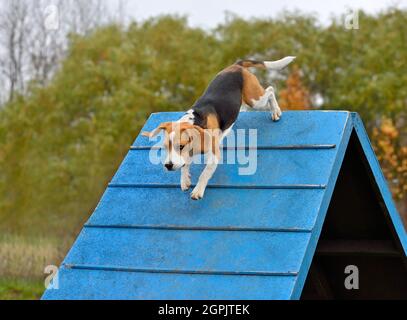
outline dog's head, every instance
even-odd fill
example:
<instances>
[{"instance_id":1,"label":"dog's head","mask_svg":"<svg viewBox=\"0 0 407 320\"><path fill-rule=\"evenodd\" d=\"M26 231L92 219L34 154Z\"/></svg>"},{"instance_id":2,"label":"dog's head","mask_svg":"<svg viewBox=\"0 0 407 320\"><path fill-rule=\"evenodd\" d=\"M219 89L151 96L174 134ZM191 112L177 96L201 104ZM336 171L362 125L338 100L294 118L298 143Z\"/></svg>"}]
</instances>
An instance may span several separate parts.
<instances>
[{"instance_id":1,"label":"dog's head","mask_svg":"<svg viewBox=\"0 0 407 320\"><path fill-rule=\"evenodd\" d=\"M193 155L206 152L210 146L211 142L211 137L207 131L196 125L193 125L187 122L166 122L161 124L151 132L143 132L142 135L152 138L162 131L164 131L165 135L163 146L166 150L167 154L164 164L165 168L170 171L177 170L187 164L191 163Z\"/></svg>"}]
</instances>

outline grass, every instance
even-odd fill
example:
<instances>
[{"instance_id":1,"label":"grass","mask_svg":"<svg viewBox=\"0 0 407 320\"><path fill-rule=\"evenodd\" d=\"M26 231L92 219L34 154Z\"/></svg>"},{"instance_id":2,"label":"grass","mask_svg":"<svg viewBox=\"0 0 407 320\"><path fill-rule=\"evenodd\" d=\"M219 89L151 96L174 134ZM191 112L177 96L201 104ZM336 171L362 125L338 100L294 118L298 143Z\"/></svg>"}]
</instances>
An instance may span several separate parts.
<instances>
[{"instance_id":1,"label":"grass","mask_svg":"<svg viewBox=\"0 0 407 320\"><path fill-rule=\"evenodd\" d=\"M62 259L65 255L70 241L66 241L61 245L61 241L54 238L40 238L26 237L9 234L0 236L0 299L36 299L40 298L44 290L44 278L49 275L44 272L44 268L49 265L59 266Z\"/></svg>"},{"instance_id":2,"label":"grass","mask_svg":"<svg viewBox=\"0 0 407 320\"><path fill-rule=\"evenodd\" d=\"M42 295L44 291L44 284L43 280L37 280L15 279L6 279L0 279L0 300L34 300L39 299Z\"/></svg>"},{"instance_id":3,"label":"grass","mask_svg":"<svg viewBox=\"0 0 407 320\"><path fill-rule=\"evenodd\" d=\"M58 265L66 252L63 248L59 246L56 240L48 238L29 238L13 235L7 235L0 238L0 277L32 279L44 279L44 268L48 265Z\"/></svg>"}]
</instances>

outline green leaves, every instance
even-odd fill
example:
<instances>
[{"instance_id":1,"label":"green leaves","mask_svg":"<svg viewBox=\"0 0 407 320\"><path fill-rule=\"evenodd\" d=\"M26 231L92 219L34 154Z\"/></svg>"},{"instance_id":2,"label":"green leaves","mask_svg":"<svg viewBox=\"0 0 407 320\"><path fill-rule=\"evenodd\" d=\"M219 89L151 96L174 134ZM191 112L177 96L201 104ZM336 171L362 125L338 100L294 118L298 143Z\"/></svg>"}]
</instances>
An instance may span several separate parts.
<instances>
[{"instance_id":1,"label":"green leaves","mask_svg":"<svg viewBox=\"0 0 407 320\"><path fill-rule=\"evenodd\" d=\"M253 57L266 60L276 60L288 55L297 55L295 64L301 72L301 79L311 96L320 95L324 102L322 108L358 111L371 129L382 115L392 120L405 117L407 96L407 34L405 30L407 11L391 9L376 16L361 13L359 20L360 30L346 30L339 19L328 26L320 26L314 16L305 16L298 13L286 13L277 19L252 19L248 21L232 15L212 32L190 27L184 17L163 16L132 24L126 29L113 25L100 28L86 36L71 35L68 53L53 81L46 88L33 84L27 97L20 97L0 110L0 229L51 235L61 235L78 228L93 209L105 187L149 114L156 111L185 110L200 96L210 80L223 68L241 58ZM258 73L262 80L281 89L292 66L278 74Z\"/></svg>"}]
</instances>

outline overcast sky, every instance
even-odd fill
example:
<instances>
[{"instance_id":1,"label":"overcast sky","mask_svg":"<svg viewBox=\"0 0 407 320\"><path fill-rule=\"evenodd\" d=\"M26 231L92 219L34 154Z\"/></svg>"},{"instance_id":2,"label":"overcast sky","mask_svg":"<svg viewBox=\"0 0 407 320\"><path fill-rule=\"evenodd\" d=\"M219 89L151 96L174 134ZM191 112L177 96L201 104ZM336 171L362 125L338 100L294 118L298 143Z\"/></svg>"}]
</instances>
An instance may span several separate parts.
<instances>
[{"instance_id":1,"label":"overcast sky","mask_svg":"<svg viewBox=\"0 0 407 320\"><path fill-rule=\"evenodd\" d=\"M189 16L190 25L208 28L213 27L224 20L224 12L228 11L236 13L240 16L247 18L254 17L274 17L280 12L284 10L293 10L298 9L304 12L315 13L319 16L320 20L324 23L328 22L332 13L338 14L343 13L350 8L361 8L370 13L375 13L392 5L397 5L398 7L407 8L407 0L203 0L125 0L127 9L126 12L129 17L137 20L141 20L161 14L174 14L176 13ZM121 0L108 0L113 5Z\"/></svg>"}]
</instances>

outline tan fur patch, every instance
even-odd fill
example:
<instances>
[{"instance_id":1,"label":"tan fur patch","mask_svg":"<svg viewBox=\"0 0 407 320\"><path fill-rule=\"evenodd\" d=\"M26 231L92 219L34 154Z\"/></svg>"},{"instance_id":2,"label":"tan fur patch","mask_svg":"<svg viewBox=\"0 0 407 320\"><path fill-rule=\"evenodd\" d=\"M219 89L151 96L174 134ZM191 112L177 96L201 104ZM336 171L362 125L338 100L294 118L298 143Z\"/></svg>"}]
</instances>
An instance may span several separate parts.
<instances>
[{"instance_id":1,"label":"tan fur patch","mask_svg":"<svg viewBox=\"0 0 407 320\"><path fill-rule=\"evenodd\" d=\"M242 99L244 103L252 107L253 105L253 100L257 100L262 96L264 95L265 91L263 87L260 84L256 76L246 69L242 69L243 82Z\"/></svg>"},{"instance_id":2,"label":"tan fur patch","mask_svg":"<svg viewBox=\"0 0 407 320\"><path fill-rule=\"evenodd\" d=\"M222 70L220 73L229 72L239 72L244 69L242 66L234 64L235 65L231 65Z\"/></svg>"},{"instance_id":3,"label":"tan fur patch","mask_svg":"<svg viewBox=\"0 0 407 320\"><path fill-rule=\"evenodd\" d=\"M220 156L220 152L219 139L219 135L217 134L213 135L212 136L212 152L219 160Z\"/></svg>"},{"instance_id":4,"label":"tan fur patch","mask_svg":"<svg viewBox=\"0 0 407 320\"><path fill-rule=\"evenodd\" d=\"M206 125L207 129L219 129L219 122L217 116L213 114L209 114L207 117L207 123Z\"/></svg>"},{"instance_id":5,"label":"tan fur patch","mask_svg":"<svg viewBox=\"0 0 407 320\"><path fill-rule=\"evenodd\" d=\"M263 68L264 70L265 66L264 63L259 61L253 61L247 60L245 61L241 61L239 64L246 68L252 67Z\"/></svg>"}]
</instances>

